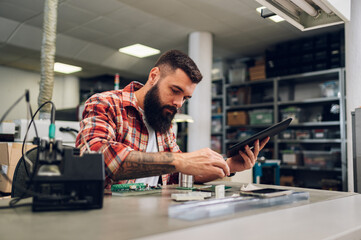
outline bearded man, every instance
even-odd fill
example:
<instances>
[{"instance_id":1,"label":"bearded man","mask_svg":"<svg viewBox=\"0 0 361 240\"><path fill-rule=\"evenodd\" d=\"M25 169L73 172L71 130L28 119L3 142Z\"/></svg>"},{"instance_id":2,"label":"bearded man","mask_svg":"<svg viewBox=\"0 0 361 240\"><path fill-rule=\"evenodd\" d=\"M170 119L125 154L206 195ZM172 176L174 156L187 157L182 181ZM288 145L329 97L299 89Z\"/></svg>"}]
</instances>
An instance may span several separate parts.
<instances>
[{"instance_id":1,"label":"bearded man","mask_svg":"<svg viewBox=\"0 0 361 240\"><path fill-rule=\"evenodd\" d=\"M208 148L201 149L193 152L182 153L178 147L172 127L172 121L177 111L192 95L197 85L202 79L202 75L193 60L183 53L177 50L170 50L161 55L155 65L150 71L147 82L144 86L138 82L132 82L123 89L96 94L87 100L84 111L76 144L83 152L86 148L85 141L89 146L91 150L103 152L104 157L106 182L108 186L114 183L142 182L154 187L159 182L166 184L177 183L176 173L180 172L184 174L193 175L196 182L205 182L224 177L236 172L242 171L253 167L259 152L269 140L268 138L259 143L259 139L255 142L253 152L248 146L236 156L225 160L221 155Z\"/></svg>"}]
</instances>

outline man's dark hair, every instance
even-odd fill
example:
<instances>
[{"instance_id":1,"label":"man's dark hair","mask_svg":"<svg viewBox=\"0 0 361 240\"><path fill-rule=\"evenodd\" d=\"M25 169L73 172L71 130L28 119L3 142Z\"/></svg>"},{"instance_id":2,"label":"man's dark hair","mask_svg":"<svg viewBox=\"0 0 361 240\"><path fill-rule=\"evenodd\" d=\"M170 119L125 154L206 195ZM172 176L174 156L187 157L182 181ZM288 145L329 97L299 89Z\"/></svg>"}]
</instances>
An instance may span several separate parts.
<instances>
[{"instance_id":1,"label":"man's dark hair","mask_svg":"<svg viewBox=\"0 0 361 240\"><path fill-rule=\"evenodd\" d=\"M157 61L155 65L155 67L159 67L161 69L161 73L162 75L162 70L165 71L167 70L161 68L165 68L170 67L171 70L174 71L179 68L180 69L184 71L194 84L195 83L199 83L202 79L203 77L197 66L191 58L186 54L178 50L169 50L161 55Z\"/></svg>"}]
</instances>

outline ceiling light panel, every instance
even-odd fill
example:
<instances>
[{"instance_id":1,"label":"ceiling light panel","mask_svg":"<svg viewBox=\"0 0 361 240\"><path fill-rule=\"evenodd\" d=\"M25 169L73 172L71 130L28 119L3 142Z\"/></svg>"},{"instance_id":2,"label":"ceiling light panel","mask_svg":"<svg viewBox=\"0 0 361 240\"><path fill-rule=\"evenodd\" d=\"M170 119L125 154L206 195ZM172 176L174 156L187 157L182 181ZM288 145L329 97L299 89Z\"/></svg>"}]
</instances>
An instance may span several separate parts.
<instances>
[{"instance_id":1,"label":"ceiling light panel","mask_svg":"<svg viewBox=\"0 0 361 240\"><path fill-rule=\"evenodd\" d=\"M269 17L272 21L276 22L276 23L284 21L284 20L286 20L281 17L277 15Z\"/></svg>"},{"instance_id":2,"label":"ceiling light panel","mask_svg":"<svg viewBox=\"0 0 361 240\"><path fill-rule=\"evenodd\" d=\"M65 64L63 63L55 62L54 67L54 71L57 72L68 74L69 74L81 71L82 69L82 68L77 66Z\"/></svg>"},{"instance_id":3,"label":"ceiling light panel","mask_svg":"<svg viewBox=\"0 0 361 240\"><path fill-rule=\"evenodd\" d=\"M260 15L265 18L268 18L277 23L286 20L281 17L275 14L267 9L267 8L263 6L258 8L257 7L256 11L262 14ZM270 16L266 16L262 15L265 13L262 13L266 10L268 10L268 12L273 14Z\"/></svg>"},{"instance_id":4,"label":"ceiling light panel","mask_svg":"<svg viewBox=\"0 0 361 240\"><path fill-rule=\"evenodd\" d=\"M119 52L120 52L133 56L140 58L142 58L158 54L160 53L160 50L153 48L140 44L135 44L127 47L121 48L120 47Z\"/></svg>"}]
</instances>

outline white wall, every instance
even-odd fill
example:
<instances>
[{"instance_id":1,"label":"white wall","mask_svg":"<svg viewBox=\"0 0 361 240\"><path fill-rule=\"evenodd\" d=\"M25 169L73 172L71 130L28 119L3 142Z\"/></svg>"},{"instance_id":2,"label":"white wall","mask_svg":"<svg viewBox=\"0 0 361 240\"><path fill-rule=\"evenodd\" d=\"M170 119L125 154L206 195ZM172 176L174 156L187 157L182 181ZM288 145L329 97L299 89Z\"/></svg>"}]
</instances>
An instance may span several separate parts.
<instances>
[{"instance_id":1,"label":"white wall","mask_svg":"<svg viewBox=\"0 0 361 240\"><path fill-rule=\"evenodd\" d=\"M9 107L24 93L27 88L30 92L30 101L34 113L38 107L37 100L39 92L40 73L33 72L16 69L3 66L0 66L0 116L2 116ZM72 76L65 75L63 76L54 76L54 85L52 102L54 102L57 109L70 108L77 107L79 103L79 78ZM26 118L26 109L25 98L12 110L5 120L11 120L15 119Z\"/></svg>"},{"instance_id":2,"label":"white wall","mask_svg":"<svg viewBox=\"0 0 361 240\"><path fill-rule=\"evenodd\" d=\"M361 0L351 0L351 21L345 24L345 30L346 64L346 94L347 98L346 105L347 129L347 135L348 143L347 147L348 151L348 161L348 187L349 191L354 191L353 176L353 162L352 139L351 116L351 112L357 108L361 107L361 77L360 73L361 59L361 29L360 31L361 18L360 14L361 8Z\"/></svg>"}]
</instances>

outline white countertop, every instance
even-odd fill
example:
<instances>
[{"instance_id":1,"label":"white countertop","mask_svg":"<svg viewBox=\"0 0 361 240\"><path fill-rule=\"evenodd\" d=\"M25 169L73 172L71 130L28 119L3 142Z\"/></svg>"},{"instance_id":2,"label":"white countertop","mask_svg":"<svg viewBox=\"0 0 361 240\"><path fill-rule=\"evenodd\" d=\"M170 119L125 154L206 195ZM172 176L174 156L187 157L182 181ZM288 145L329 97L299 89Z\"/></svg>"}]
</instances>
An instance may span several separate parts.
<instances>
[{"instance_id":1,"label":"white countertop","mask_svg":"<svg viewBox=\"0 0 361 240\"><path fill-rule=\"evenodd\" d=\"M0 210L0 239L35 239L39 240L73 239L132 239L136 238L145 239L261 239L361 239L361 195L353 193L306 189L296 189L310 192L310 200L283 205L250 210L220 217L209 218L195 221L186 221L168 217L168 207L173 204L178 204L170 199L170 194L175 190L170 188L156 194L128 197L105 196L103 209L94 210L74 211L39 212L33 213L30 206L13 209ZM0 206L8 205L9 199L0 200ZM240 183L227 183L227 185L232 185L235 189L239 189Z\"/></svg>"}]
</instances>

